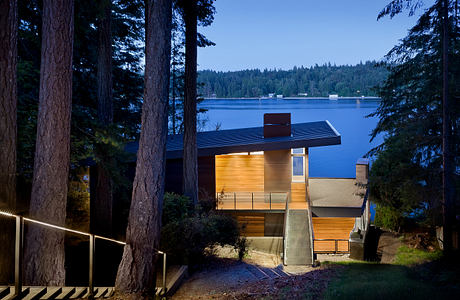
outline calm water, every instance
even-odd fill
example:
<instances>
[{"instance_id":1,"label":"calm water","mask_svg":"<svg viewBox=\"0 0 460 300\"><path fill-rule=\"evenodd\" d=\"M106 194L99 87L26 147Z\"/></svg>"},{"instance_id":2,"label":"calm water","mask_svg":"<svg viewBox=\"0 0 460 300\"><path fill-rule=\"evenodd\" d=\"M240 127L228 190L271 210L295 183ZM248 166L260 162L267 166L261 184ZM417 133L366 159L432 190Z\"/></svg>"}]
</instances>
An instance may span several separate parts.
<instances>
[{"instance_id":1,"label":"calm water","mask_svg":"<svg viewBox=\"0 0 460 300\"><path fill-rule=\"evenodd\" d=\"M285 113L291 113L291 123L298 123L316 121L329 120L342 136L342 145L310 148L309 173L313 177L355 177L355 166L356 160L364 155L372 148L378 145L382 140L381 136L370 143L370 133L377 123L377 118L364 118L375 110L379 104L379 100L343 100L333 101L321 99L267 100L237 99L239 100L214 99L203 101L198 107L209 109L205 116L207 120L204 130L215 130L216 124L220 123L222 129L230 129L263 126L263 114L276 112Z\"/></svg>"}]
</instances>

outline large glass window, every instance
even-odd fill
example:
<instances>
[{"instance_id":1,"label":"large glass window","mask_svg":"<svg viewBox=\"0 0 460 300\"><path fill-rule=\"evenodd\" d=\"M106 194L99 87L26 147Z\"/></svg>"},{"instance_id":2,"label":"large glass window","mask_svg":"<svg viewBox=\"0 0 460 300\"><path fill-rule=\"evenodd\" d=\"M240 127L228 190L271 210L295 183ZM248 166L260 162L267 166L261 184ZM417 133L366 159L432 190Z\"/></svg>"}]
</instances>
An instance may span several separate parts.
<instances>
[{"instance_id":1,"label":"large glass window","mask_svg":"<svg viewBox=\"0 0 460 300\"><path fill-rule=\"evenodd\" d=\"M295 149L291 149L292 167L292 181L295 182L304 182L305 180L305 148L293 148Z\"/></svg>"},{"instance_id":2,"label":"large glass window","mask_svg":"<svg viewBox=\"0 0 460 300\"><path fill-rule=\"evenodd\" d=\"M303 176L304 174L304 157L302 156L293 156L292 159L292 164L293 176Z\"/></svg>"}]
</instances>

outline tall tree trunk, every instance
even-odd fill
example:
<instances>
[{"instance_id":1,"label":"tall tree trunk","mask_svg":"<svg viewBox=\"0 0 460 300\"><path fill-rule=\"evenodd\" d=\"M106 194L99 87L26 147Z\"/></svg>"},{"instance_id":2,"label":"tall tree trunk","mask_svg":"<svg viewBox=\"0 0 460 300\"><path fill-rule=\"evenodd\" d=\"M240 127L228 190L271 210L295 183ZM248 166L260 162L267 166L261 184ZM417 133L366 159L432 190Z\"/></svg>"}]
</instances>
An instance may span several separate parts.
<instances>
[{"instance_id":1,"label":"tall tree trunk","mask_svg":"<svg viewBox=\"0 0 460 300\"><path fill-rule=\"evenodd\" d=\"M185 1L184 11L185 31L185 79L184 112L184 125L183 148L183 193L191 199L195 205L198 201L198 179L197 156L197 100L196 102L197 94L196 90L197 74L197 0Z\"/></svg>"},{"instance_id":2,"label":"tall tree trunk","mask_svg":"<svg viewBox=\"0 0 460 300\"><path fill-rule=\"evenodd\" d=\"M118 292L130 295L126 298L138 299L146 298L148 292L153 292L155 285L156 271L155 264L157 255L154 249L158 249L160 234L162 206L164 190L165 162L166 158L167 114L169 96L171 32L171 23L172 7L171 0L151 0L146 2L146 44L144 90L144 100L142 110L142 121L139 148L137 155L136 173L133 185L132 199L126 235L126 244L121 262L118 271L115 285Z\"/></svg>"},{"instance_id":3,"label":"tall tree trunk","mask_svg":"<svg viewBox=\"0 0 460 300\"><path fill-rule=\"evenodd\" d=\"M16 210L16 160L17 126L17 58L18 19L18 13L17 0L0 0L0 40L2 45L0 48L0 209L10 211ZM14 226L11 226L11 220L0 216L0 284L5 284L12 281L13 260L12 241L14 241Z\"/></svg>"},{"instance_id":4,"label":"tall tree trunk","mask_svg":"<svg viewBox=\"0 0 460 300\"><path fill-rule=\"evenodd\" d=\"M442 0L442 30L443 34L442 41L442 62L443 84L442 101L443 107L442 111L443 123L442 142L443 156L443 172L442 170L443 185L443 249L446 254L451 254L453 247L452 232L452 228L455 216L454 197L452 177L454 162L451 150L450 139L452 131L452 124L450 119L449 106L449 79L448 64L449 42L449 34L448 30L449 26L448 22L449 0Z\"/></svg>"},{"instance_id":5,"label":"tall tree trunk","mask_svg":"<svg viewBox=\"0 0 460 300\"><path fill-rule=\"evenodd\" d=\"M172 34L172 63L172 80L171 82L172 86L171 91L172 89L172 125L173 135L177 134L176 133L176 102L175 104L176 98L176 69L176 50L175 52L176 46L174 32Z\"/></svg>"},{"instance_id":6,"label":"tall tree trunk","mask_svg":"<svg viewBox=\"0 0 460 300\"><path fill-rule=\"evenodd\" d=\"M43 0L43 17L39 101L39 108L37 126L37 137L34 164L34 170L30 208L30 217L58 225L65 225L70 157L70 131L72 88L72 75L73 25L73 0ZM27 234L25 254L25 280L28 285L63 285L65 281L64 256L64 232L36 225L30 225Z\"/></svg>"},{"instance_id":7,"label":"tall tree trunk","mask_svg":"<svg viewBox=\"0 0 460 300\"><path fill-rule=\"evenodd\" d=\"M112 85L112 44L111 21L111 14L112 4L110 0L100 0L100 18L98 24L98 50L97 73L97 84L98 118L102 127L107 129L109 125L113 122ZM112 236L112 211L113 205L112 182L108 168L111 164L112 160L108 146L103 144L97 146L96 153L98 162L96 166L96 178L93 178L96 182L95 190L91 199L90 227L92 233L108 236ZM106 133L110 134L110 130L106 130Z\"/></svg>"}]
</instances>

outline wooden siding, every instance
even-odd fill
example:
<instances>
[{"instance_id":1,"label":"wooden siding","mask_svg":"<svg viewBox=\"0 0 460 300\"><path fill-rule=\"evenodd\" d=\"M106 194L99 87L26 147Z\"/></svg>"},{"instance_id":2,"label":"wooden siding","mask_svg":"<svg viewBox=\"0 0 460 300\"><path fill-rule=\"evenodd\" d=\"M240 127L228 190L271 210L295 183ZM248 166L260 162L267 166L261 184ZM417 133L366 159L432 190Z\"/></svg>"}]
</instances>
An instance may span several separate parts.
<instances>
[{"instance_id":1,"label":"wooden siding","mask_svg":"<svg viewBox=\"0 0 460 300\"><path fill-rule=\"evenodd\" d=\"M236 215L236 219L240 228L241 232L241 234L245 236L258 237L262 237L265 235L264 228L265 218L265 214L261 213L260 214L240 215Z\"/></svg>"},{"instance_id":2,"label":"wooden siding","mask_svg":"<svg viewBox=\"0 0 460 300\"><path fill-rule=\"evenodd\" d=\"M285 150L269 151L265 151L263 156L264 158L264 190L266 193L271 192L289 192L291 188L291 161L290 148Z\"/></svg>"},{"instance_id":3,"label":"wooden siding","mask_svg":"<svg viewBox=\"0 0 460 300\"><path fill-rule=\"evenodd\" d=\"M264 192L264 155L215 155L215 171L216 192Z\"/></svg>"},{"instance_id":4,"label":"wooden siding","mask_svg":"<svg viewBox=\"0 0 460 300\"><path fill-rule=\"evenodd\" d=\"M331 218L314 217L312 219L314 235L314 239L344 239L348 241L338 241L338 251L348 251L348 243L349 235L354 226L355 222L355 218L341 218L339 217L335 218L331 217ZM321 251L334 251L335 247L335 241L314 241L314 251L320 252Z\"/></svg>"}]
</instances>

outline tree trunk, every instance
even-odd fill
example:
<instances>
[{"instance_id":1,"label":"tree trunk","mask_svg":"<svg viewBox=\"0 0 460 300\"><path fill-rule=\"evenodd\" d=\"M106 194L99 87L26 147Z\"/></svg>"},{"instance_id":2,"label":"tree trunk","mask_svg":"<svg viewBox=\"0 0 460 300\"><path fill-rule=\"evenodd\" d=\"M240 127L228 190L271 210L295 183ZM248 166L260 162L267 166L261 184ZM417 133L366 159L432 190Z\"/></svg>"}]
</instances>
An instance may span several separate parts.
<instances>
[{"instance_id":1,"label":"tree trunk","mask_svg":"<svg viewBox=\"0 0 460 300\"><path fill-rule=\"evenodd\" d=\"M197 104L196 100L197 96L196 88L197 76L197 4L196 0L185 1L184 13L185 29L185 78L184 111L184 125L183 148L183 193L191 199L195 205L198 201L198 179L197 156L197 142L196 138L197 132Z\"/></svg>"},{"instance_id":2,"label":"tree trunk","mask_svg":"<svg viewBox=\"0 0 460 300\"><path fill-rule=\"evenodd\" d=\"M125 294L125 297L134 299L147 298L149 292L152 293L155 287L156 270L155 265L157 255L155 249L158 249L160 234L162 206L164 190L165 163L166 157L167 117L170 72L171 22L172 5L170 0L152 0L146 2L146 44L144 90L144 99L142 111L142 122L136 168L126 239L126 244L116 279L116 288L119 293Z\"/></svg>"},{"instance_id":3,"label":"tree trunk","mask_svg":"<svg viewBox=\"0 0 460 300\"><path fill-rule=\"evenodd\" d=\"M110 0L100 0L100 18L98 24L98 50L97 73L97 84L98 118L102 127L107 129L109 125L113 122L112 85L112 44L111 21L111 9L112 5ZM96 166L96 170L97 177L92 179L96 181L96 189L91 199L90 227L92 233L107 236L112 236L112 208L113 210L112 180L108 168L111 164L112 159L106 145L97 145L96 153L98 162ZM110 134L110 130L106 130L106 134Z\"/></svg>"},{"instance_id":4,"label":"tree trunk","mask_svg":"<svg viewBox=\"0 0 460 300\"><path fill-rule=\"evenodd\" d=\"M452 180L453 168L455 162L451 152L450 140L452 129L452 124L450 119L449 106L449 79L448 64L449 42L449 34L448 30L449 26L448 22L449 0L442 0L442 30L443 34L442 41L442 70L443 84L442 101L443 107L442 111L443 125L442 135L443 163L442 177L443 181L443 249L446 254L450 254L453 248L452 231L452 227L455 219L454 194L454 189Z\"/></svg>"},{"instance_id":5,"label":"tree trunk","mask_svg":"<svg viewBox=\"0 0 460 300\"><path fill-rule=\"evenodd\" d=\"M17 49L18 27L18 13L17 0L0 0L0 40L3 44L0 48L0 210L16 211L16 163L17 115ZM0 284L5 284L11 282L13 273L13 259L14 223L13 218L0 217Z\"/></svg>"},{"instance_id":6,"label":"tree trunk","mask_svg":"<svg viewBox=\"0 0 460 300\"><path fill-rule=\"evenodd\" d=\"M73 0L43 0L43 17L39 101L39 109L37 123L37 137L34 164L34 170L30 208L30 216L35 219L59 225L65 224L69 166L70 162L70 131L72 88L73 13ZM25 254L25 280L28 285L64 285L65 281L64 256L64 232L51 229L38 225L30 225L27 234Z\"/></svg>"}]
</instances>

